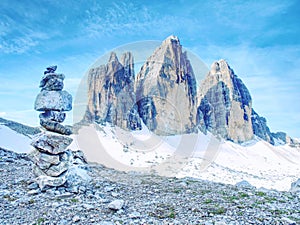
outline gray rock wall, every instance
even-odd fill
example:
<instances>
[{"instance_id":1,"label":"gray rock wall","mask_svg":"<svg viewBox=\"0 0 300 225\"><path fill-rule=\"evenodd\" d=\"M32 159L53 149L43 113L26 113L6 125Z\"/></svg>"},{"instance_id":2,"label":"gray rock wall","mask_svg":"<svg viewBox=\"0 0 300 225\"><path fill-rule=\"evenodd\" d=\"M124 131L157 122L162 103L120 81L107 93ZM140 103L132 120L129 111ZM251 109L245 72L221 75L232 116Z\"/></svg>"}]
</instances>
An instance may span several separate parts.
<instances>
[{"instance_id":1,"label":"gray rock wall","mask_svg":"<svg viewBox=\"0 0 300 225\"><path fill-rule=\"evenodd\" d=\"M157 134L162 135L169 135L193 132L196 124L196 113L197 93L195 76L191 65L185 52L182 52L182 47L177 37L173 36L168 37L145 62L137 76L136 83L136 91L138 102L138 106L140 116L145 124L150 124L150 129Z\"/></svg>"},{"instance_id":2,"label":"gray rock wall","mask_svg":"<svg viewBox=\"0 0 300 225\"><path fill-rule=\"evenodd\" d=\"M200 129L209 131L218 136L237 142L243 142L253 138L253 134L251 118L252 102L250 94L248 90L241 80L236 76L225 60L221 60L213 63L210 71L200 86L199 101L197 112L197 120L200 125Z\"/></svg>"},{"instance_id":3,"label":"gray rock wall","mask_svg":"<svg viewBox=\"0 0 300 225\"><path fill-rule=\"evenodd\" d=\"M106 122L112 123L125 129L135 130L141 128L140 118L139 118L136 104L136 97L134 91L134 83L135 79L134 70L134 61L131 53L127 52L122 55L120 62L115 53L111 53L109 61L106 65L101 65L100 67L94 68L89 71L88 82L89 87L88 90L88 105L85 119L91 122L94 121L101 123Z\"/></svg>"}]
</instances>

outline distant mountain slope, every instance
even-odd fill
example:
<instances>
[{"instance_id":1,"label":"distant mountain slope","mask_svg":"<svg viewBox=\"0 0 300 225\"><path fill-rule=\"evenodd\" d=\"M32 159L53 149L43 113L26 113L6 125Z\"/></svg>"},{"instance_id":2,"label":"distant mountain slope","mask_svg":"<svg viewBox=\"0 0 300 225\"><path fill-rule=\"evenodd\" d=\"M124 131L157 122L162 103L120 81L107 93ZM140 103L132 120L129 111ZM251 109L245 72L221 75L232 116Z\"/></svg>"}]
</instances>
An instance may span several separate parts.
<instances>
[{"instance_id":1,"label":"distant mountain slope","mask_svg":"<svg viewBox=\"0 0 300 225\"><path fill-rule=\"evenodd\" d=\"M41 132L39 128L30 127L19 123L1 118L0 119L0 147L5 149L10 150L17 152L27 152L30 150L30 146L31 138L32 136Z\"/></svg>"},{"instance_id":2,"label":"distant mountain slope","mask_svg":"<svg viewBox=\"0 0 300 225\"><path fill-rule=\"evenodd\" d=\"M13 130L18 133L28 137L32 137L32 136L41 132L39 128L37 127L31 127L17 122L1 118L0 119L0 125L3 125L10 128L12 130Z\"/></svg>"}]
</instances>

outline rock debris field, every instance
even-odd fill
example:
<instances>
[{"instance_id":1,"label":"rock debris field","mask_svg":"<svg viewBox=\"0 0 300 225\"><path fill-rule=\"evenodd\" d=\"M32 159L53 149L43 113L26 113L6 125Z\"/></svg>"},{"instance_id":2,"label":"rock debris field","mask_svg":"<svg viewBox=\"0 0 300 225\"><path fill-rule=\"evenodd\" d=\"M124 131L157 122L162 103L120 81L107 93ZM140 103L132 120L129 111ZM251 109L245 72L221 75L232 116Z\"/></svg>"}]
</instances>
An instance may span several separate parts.
<instances>
[{"instance_id":1,"label":"rock debris field","mask_svg":"<svg viewBox=\"0 0 300 225\"><path fill-rule=\"evenodd\" d=\"M180 179L133 172L125 173L106 168L100 165L89 164L87 165L91 181L75 188L59 187L51 188L40 191L36 183L32 182L35 177L32 172L32 163L27 154L18 154L0 148L0 224L98 224L102 225L125 224L214 224L222 225L229 224L300 224L300 193L281 192L264 189L258 189L245 185L228 185L189 178Z\"/></svg>"}]
</instances>

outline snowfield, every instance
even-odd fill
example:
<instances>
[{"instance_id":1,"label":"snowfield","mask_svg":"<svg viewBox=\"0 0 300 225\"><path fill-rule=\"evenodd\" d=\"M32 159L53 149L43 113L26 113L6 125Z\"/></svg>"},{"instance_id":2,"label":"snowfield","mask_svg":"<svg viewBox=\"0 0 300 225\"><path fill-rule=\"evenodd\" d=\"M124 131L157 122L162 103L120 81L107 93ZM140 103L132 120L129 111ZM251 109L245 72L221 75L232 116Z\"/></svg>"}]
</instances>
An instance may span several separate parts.
<instances>
[{"instance_id":1,"label":"snowfield","mask_svg":"<svg viewBox=\"0 0 300 225\"><path fill-rule=\"evenodd\" d=\"M264 141L257 139L240 145L227 141L222 141L217 139L210 134L205 135L201 133L197 134L180 135L164 137L160 137L152 134L144 125L142 131L127 132L117 127L112 127L107 124L106 126L91 125L81 128L78 135L73 135L74 140L70 147L72 149L82 149L90 162L100 163L108 167L124 171L137 171L154 172L164 176L191 177L218 182L230 184L235 184L241 181L245 180L255 187L288 191L292 182L300 178L300 150L285 145L277 146L273 146Z\"/></svg>"},{"instance_id":2,"label":"snowfield","mask_svg":"<svg viewBox=\"0 0 300 225\"><path fill-rule=\"evenodd\" d=\"M292 182L296 181L300 176L300 149L292 148L286 145L273 146L264 141L257 139L240 145L227 141L218 140L213 135L200 133L161 137L150 132L144 124L141 131L128 132L116 127L106 124L106 126L92 125L82 127L77 134L70 135L74 139L69 148L73 150L82 149L89 161L102 164L108 167L123 171L143 171L149 173L156 173L164 176L191 177L223 183L232 184L245 180L255 187L288 191ZM31 139L10 129L9 127L0 124L0 147L22 153L30 152L32 148L30 144Z\"/></svg>"}]
</instances>

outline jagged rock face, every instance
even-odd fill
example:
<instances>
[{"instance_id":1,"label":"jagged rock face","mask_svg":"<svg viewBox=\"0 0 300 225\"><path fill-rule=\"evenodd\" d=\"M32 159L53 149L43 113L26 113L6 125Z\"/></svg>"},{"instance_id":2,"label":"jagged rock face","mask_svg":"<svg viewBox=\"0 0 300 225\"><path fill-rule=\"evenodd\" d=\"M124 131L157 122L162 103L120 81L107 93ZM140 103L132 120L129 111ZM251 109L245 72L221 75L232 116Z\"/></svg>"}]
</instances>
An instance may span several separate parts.
<instances>
[{"instance_id":1,"label":"jagged rock face","mask_svg":"<svg viewBox=\"0 0 300 225\"><path fill-rule=\"evenodd\" d=\"M275 139L277 143L278 144L287 144L292 147L296 148L300 148L300 142L297 140L293 138L292 138L289 136L284 132L277 132L275 133L271 133L275 143Z\"/></svg>"},{"instance_id":2,"label":"jagged rock face","mask_svg":"<svg viewBox=\"0 0 300 225\"><path fill-rule=\"evenodd\" d=\"M140 116L149 129L160 135L168 135L193 132L196 121L196 107L197 97L196 82L192 67L189 60L188 60L186 52L182 52L182 47L177 37L173 36L169 36L162 44L145 62L137 76L136 85L137 104Z\"/></svg>"},{"instance_id":3,"label":"jagged rock face","mask_svg":"<svg viewBox=\"0 0 300 225\"><path fill-rule=\"evenodd\" d=\"M88 76L88 103L87 112L85 118L87 121L94 122L92 121L101 122L110 122L122 128L133 130L140 129L141 127L140 119L138 115L136 103L136 97L134 91L134 82L135 78L134 71L134 61L131 53L127 52L122 55L120 63L115 53L112 52L108 63L99 67L91 69Z\"/></svg>"},{"instance_id":4,"label":"jagged rock face","mask_svg":"<svg viewBox=\"0 0 300 225\"><path fill-rule=\"evenodd\" d=\"M260 117L252 108L252 113L251 118L252 122L253 132L255 135L272 144L273 145L274 145L274 141L272 133L270 131L269 127L267 126L267 122L265 118L264 117Z\"/></svg>"},{"instance_id":5,"label":"jagged rock face","mask_svg":"<svg viewBox=\"0 0 300 225\"><path fill-rule=\"evenodd\" d=\"M236 142L243 142L253 138L252 122L251 120L252 102L250 94L243 82L236 76L225 60L221 60L213 63L210 71L203 82L200 87L199 100L199 106L197 110L197 122L202 130L207 130L226 139Z\"/></svg>"}]
</instances>

